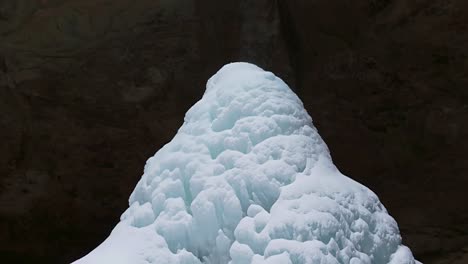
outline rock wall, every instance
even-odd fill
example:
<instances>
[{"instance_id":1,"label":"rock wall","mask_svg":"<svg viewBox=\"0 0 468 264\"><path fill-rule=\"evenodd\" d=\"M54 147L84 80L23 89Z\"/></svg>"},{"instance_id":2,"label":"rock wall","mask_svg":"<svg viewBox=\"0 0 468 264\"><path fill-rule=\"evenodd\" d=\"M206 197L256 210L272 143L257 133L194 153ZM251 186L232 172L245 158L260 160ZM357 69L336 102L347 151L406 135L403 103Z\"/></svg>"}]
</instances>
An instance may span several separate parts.
<instances>
[{"instance_id":1,"label":"rock wall","mask_svg":"<svg viewBox=\"0 0 468 264\"><path fill-rule=\"evenodd\" d=\"M467 172L468 62L468 2L461 0L361 0L357 1L293 0L243 0L239 1L191 0L81 0L0 0L0 138L0 254L10 262L19 263L33 260L46 263L63 263L75 259L96 246L110 231L127 205L128 196L141 175L145 160L170 139L182 122L185 111L202 96L206 80L222 65L231 61L249 61L273 71L295 88L330 148L335 161L344 172L373 189L399 223L405 244L411 247L417 258L427 263L464 263L468 250L461 250L468 242L468 212L464 203L466 199Z\"/></svg>"}]
</instances>

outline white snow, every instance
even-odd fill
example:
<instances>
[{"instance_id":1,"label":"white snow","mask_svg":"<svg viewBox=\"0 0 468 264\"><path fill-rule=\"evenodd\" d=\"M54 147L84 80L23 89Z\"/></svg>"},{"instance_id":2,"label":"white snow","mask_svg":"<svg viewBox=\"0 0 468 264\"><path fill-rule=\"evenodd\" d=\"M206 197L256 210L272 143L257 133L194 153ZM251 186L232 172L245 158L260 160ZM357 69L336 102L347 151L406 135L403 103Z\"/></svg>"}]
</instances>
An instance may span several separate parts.
<instances>
[{"instance_id":1,"label":"white snow","mask_svg":"<svg viewBox=\"0 0 468 264\"><path fill-rule=\"evenodd\" d=\"M109 237L96 249L75 263L80 264L144 264L202 264L274 264L391 263L416 263L410 250L402 245L397 224L371 190L340 173L333 163L326 145L317 132L301 101L280 78L249 63L231 63L219 70L208 82L204 97L187 112L184 123L174 138L147 161L143 175L130 197L130 205Z\"/></svg>"}]
</instances>

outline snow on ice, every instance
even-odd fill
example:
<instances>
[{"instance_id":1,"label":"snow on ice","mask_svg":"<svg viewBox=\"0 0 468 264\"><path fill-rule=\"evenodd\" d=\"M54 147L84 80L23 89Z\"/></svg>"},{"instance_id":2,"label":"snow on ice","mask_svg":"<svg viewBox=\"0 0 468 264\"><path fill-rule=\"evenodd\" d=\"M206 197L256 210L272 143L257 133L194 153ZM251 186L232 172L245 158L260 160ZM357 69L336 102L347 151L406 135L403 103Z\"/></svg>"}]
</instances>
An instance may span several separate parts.
<instances>
[{"instance_id":1,"label":"snow on ice","mask_svg":"<svg viewBox=\"0 0 468 264\"><path fill-rule=\"evenodd\" d=\"M130 206L121 217L121 221L106 240L93 251L74 263L79 264L228 264L326 264L339 263L360 264L375 263L408 264L417 263L409 249L402 244L397 223L388 213L375 194L364 186L340 173L333 163L326 145L319 135L301 101L280 78L254 65L246 63L232 63L225 66L209 79L203 98L187 112L184 123L172 140L147 161L143 175L129 199Z\"/></svg>"}]
</instances>

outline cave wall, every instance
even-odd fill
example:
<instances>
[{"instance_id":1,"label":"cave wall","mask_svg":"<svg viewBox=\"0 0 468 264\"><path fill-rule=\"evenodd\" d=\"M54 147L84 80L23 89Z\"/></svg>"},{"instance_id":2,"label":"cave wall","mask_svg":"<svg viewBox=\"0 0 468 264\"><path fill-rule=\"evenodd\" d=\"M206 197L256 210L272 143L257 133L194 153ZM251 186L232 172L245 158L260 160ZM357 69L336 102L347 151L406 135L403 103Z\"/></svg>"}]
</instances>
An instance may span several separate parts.
<instances>
[{"instance_id":1,"label":"cave wall","mask_svg":"<svg viewBox=\"0 0 468 264\"><path fill-rule=\"evenodd\" d=\"M231 61L249 61L274 72L286 81L301 98L330 149L335 162L342 172L372 188L399 223L404 241L421 261L432 263L465 263L468 257L468 212L466 205L467 168L468 66L468 2L461 0L361 0L357 1L295 0L243 0L239 1L191 0L112 0L9 0L0 2L0 177L0 255L16 264L33 260L48 263L63 263L78 258L101 242L111 230L127 206L127 199L141 175L145 160L171 139L182 122L184 114L203 94L206 81L220 66Z\"/></svg>"}]
</instances>

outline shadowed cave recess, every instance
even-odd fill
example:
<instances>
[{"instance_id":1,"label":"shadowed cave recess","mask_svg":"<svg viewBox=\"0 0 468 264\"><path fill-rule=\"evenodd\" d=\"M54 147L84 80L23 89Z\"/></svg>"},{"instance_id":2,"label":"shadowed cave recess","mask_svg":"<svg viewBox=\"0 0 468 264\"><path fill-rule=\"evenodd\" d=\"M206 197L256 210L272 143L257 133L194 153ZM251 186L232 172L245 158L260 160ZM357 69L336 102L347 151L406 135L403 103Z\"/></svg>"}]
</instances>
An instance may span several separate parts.
<instances>
[{"instance_id":1,"label":"shadowed cave recess","mask_svg":"<svg viewBox=\"0 0 468 264\"><path fill-rule=\"evenodd\" d=\"M416 258L424 263L467 263L468 214L465 203L468 180L466 176L468 96L467 83L468 2L460 0L399 0L319 1L279 0L204 1L54 0L0 1L0 196L0 254L6 263L67 263L89 252L109 234L128 205L128 198L141 175L145 161L172 138L182 123L185 112L202 97L207 79L228 61L247 61L273 72L284 80L302 100L306 109L314 119L314 124L330 149L335 163L341 171L372 189L399 224L404 244L411 248Z\"/></svg>"}]
</instances>

